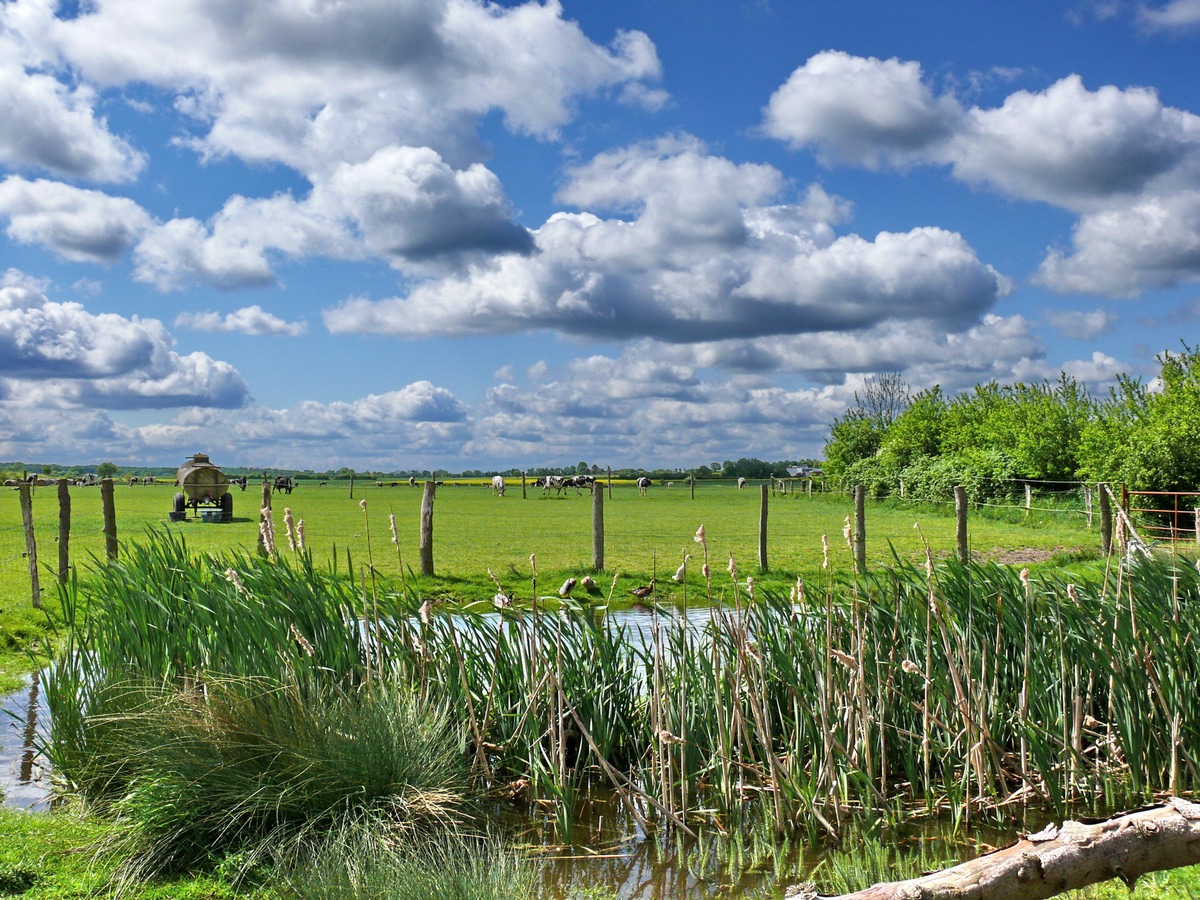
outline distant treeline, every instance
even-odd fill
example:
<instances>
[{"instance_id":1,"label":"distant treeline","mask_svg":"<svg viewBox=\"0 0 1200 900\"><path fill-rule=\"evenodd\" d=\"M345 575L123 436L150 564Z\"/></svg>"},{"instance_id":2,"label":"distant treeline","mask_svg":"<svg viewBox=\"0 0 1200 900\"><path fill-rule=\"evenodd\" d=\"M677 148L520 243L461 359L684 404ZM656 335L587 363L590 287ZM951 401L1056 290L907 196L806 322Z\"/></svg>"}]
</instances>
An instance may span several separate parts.
<instances>
[{"instance_id":1,"label":"distant treeline","mask_svg":"<svg viewBox=\"0 0 1200 900\"><path fill-rule=\"evenodd\" d=\"M462 471L405 469L386 472L373 470L356 470L346 467L321 471L308 469L258 468L220 465L219 460L214 460L226 475L233 477L245 475L252 479L285 475L304 480L328 481L339 480L389 481L406 480L411 476L419 481L432 480L487 478L497 475L519 479L523 471L527 476L588 474L598 477L608 477L608 468L582 462L572 466L495 469L491 470L469 469ZM816 459L790 460L770 462L754 458L741 458L687 468L612 468L612 478L629 480L645 476L657 481L685 481L691 475L699 479L725 478L767 479L773 476L785 477L787 466L820 464ZM135 475L173 480L179 467L125 466L107 462L91 465L70 465L19 462L0 462L0 476L6 478L35 473L50 478L75 478L90 472L121 481Z\"/></svg>"},{"instance_id":2,"label":"distant treeline","mask_svg":"<svg viewBox=\"0 0 1200 900\"><path fill-rule=\"evenodd\" d=\"M1063 373L1056 382L981 385L950 398L938 386L913 394L897 372L871 378L843 416L834 421L826 448L826 472L847 489L862 484L873 497L899 494L901 482L908 498L946 499L956 484L964 486L973 501L1002 498L1023 492L1023 480L1070 483L1076 481L1124 483L1132 490L1191 491L1200 489L1200 353L1185 345L1183 352L1159 355L1160 375L1148 384L1123 374L1104 398L1091 397L1085 386Z\"/></svg>"}]
</instances>

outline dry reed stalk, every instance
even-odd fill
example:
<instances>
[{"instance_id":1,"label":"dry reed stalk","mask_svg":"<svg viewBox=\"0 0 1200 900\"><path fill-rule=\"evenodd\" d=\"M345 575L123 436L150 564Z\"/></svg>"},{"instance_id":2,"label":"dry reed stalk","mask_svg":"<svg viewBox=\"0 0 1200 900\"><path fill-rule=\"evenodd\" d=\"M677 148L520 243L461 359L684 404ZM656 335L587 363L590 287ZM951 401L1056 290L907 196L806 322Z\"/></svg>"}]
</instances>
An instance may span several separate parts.
<instances>
[{"instance_id":1,"label":"dry reed stalk","mask_svg":"<svg viewBox=\"0 0 1200 900\"><path fill-rule=\"evenodd\" d=\"M1019 700L1018 720L1020 729L1019 755L1022 784L1025 791L1029 793L1033 789L1028 768L1028 744L1027 733L1029 721L1028 714L1028 704L1031 658L1032 596L1028 569L1023 568L1018 575L1024 587L1025 602L1024 613L1024 645L1022 682Z\"/></svg>"}]
</instances>

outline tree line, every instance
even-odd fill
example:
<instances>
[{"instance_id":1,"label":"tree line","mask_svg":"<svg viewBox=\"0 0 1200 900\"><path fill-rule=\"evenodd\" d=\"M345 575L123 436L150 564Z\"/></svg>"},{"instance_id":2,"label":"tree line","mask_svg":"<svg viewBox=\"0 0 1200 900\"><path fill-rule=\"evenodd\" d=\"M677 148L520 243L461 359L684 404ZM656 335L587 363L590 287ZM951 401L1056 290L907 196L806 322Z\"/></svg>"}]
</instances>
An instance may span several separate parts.
<instances>
[{"instance_id":1,"label":"tree line","mask_svg":"<svg viewBox=\"0 0 1200 900\"><path fill-rule=\"evenodd\" d=\"M964 486L973 502L1012 497L1023 490L1022 480L1055 482L1102 481L1126 484L1132 490L1191 491L1200 489L1200 353L1185 344L1182 352L1159 354L1160 374L1149 382L1123 374L1104 397L1092 397L1085 386L1063 372L1056 381L1002 385L991 381L951 398L937 386L914 393L897 372L870 377L845 414L834 421L826 447L826 472L847 489L860 484L875 498L899 494L901 482L906 496L924 499L946 499L956 484Z\"/></svg>"}]
</instances>

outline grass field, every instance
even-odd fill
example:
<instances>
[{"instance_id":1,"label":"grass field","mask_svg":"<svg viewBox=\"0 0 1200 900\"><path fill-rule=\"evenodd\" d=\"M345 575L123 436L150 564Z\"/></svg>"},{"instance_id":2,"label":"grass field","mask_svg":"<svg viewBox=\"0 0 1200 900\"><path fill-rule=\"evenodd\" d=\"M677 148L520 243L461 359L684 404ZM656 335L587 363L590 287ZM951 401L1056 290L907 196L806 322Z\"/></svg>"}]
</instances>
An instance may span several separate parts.
<instances>
[{"instance_id":1,"label":"grass field","mask_svg":"<svg viewBox=\"0 0 1200 900\"><path fill-rule=\"evenodd\" d=\"M489 567L508 589L524 596L531 578L530 554L536 554L542 594L558 588L545 579L592 569L592 500L570 490L558 497L531 488L523 500L519 484L497 499L485 485L464 483L438 487L434 508L435 583L422 582L421 589L492 595ZM614 485L611 498L605 497L605 576L621 573L620 591L657 574L662 589L685 555L699 550L691 538L700 524L706 527L713 571L723 573L731 554L740 571L763 582L758 563L760 492L755 484L740 492L732 484L697 485L694 501L686 487L655 487L644 497L630 484ZM324 488L305 482L292 494L274 496L275 527L285 553L283 511L286 506L305 526L306 542L316 561L329 560L335 551L342 567L349 552L355 569L370 562L385 576L398 575L401 564L417 570L421 489L357 484L352 498L344 481ZM828 537L833 569L850 569L850 551L841 531L854 506L847 495L778 494L769 500L768 559L771 580L789 584L798 575L813 576L822 563L822 534ZM117 484L114 497L119 541L142 541L149 528L178 530L193 550L219 552L232 547L253 548L257 540L261 488L234 491L234 521L225 524L166 521L175 488L169 485L138 487ZM1088 531L1081 512L1068 510L1051 514L988 510L969 517L972 552L991 557L1024 549L1041 553L1098 548L1098 533ZM916 508L871 505L866 512L868 564L888 563L893 549L903 558L923 555L923 539L938 553L953 551L955 525L952 506ZM0 606L29 599L30 581L17 493L0 492ZM96 488L72 488L71 559L83 573L92 555L103 555L100 495ZM57 564L58 501L53 488L42 488L34 497L34 515L42 585L52 585ZM701 584L699 559L689 564L689 584ZM393 545L389 516L395 515L399 546Z\"/></svg>"}]
</instances>

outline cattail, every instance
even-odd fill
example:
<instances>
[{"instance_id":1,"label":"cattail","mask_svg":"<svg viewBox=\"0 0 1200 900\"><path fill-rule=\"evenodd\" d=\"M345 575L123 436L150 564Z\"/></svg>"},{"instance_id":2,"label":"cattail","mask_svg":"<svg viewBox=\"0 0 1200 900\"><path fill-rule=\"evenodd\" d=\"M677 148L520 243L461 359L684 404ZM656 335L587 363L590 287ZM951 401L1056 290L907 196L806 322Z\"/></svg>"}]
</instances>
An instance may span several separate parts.
<instances>
[{"instance_id":1,"label":"cattail","mask_svg":"<svg viewBox=\"0 0 1200 900\"><path fill-rule=\"evenodd\" d=\"M295 525L292 512L290 508L285 507L284 512L284 519L286 534L290 549L295 552L297 548L295 533Z\"/></svg>"},{"instance_id":2,"label":"cattail","mask_svg":"<svg viewBox=\"0 0 1200 900\"><path fill-rule=\"evenodd\" d=\"M711 578L711 570L709 565L706 561L702 566L702 574L706 581Z\"/></svg>"},{"instance_id":3,"label":"cattail","mask_svg":"<svg viewBox=\"0 0 1200 900\"><path fill-rule=\"evenodd\" d=\"M419 616L422 624L427 625L430 623L431 616L433 608L433 601L430 597L424 600L419 609Z\"/></svg>"},{"instance_id":4,"label":"cattail","mask_svg":"<svg viewBox=\"0 0 1200 900\"><path fill-rule=\"evenodd\" d=\"M1069 598L1076 604L1080 602L1076 585L1073 583L1068 583L1066 590Z\"/></svg>"},{"instance_id":5,"label":"cattail","mask_svg":"<svg viewBox=\"0 0 1200 900\"><path fill-rule=\"evenodd\" d=\"M529 559L531 567L532 572L536 577L536 554L531 553Z\"/></svg>"},{"instance_id":6,"label":"cattail","mask_svg":"<svg viewBox=\"0 0 1200 900\"><path fill-rule=\"evenodd\" d=\"M755 586L753 576L748 576L746 580L746 587L749 598L752 600L754 599L754 592Z\"/></svg>"},{"instance_id":7,"label":"cattail","mask_svg":"<svg viewBox=\"0 0 1200 900\"><path fill-rule=\"evenodd\" d=\"M297 547L300 552L304 552L305 548L305 531L304 520L302 519L296 523L296 531Z\"/></svg>"},{"instance_id":8,"label":"cattail","mask_svg":"<svg viewBox=\"0 0 1200 900\"><path fill-rule=\"evenodd\" d=\"M855 658L851 655L835 649L830 649L831 656L843 666L853 671L857 671L858 664Z\"/></svg>"},{"instance_id":9,"label":"cattail","mask_svg":"<svg viewBox=\"0 0 1200 900\"><path fill-rule=\"evenodd\" d=\"M678 583L683 582L686 576L686 564L688 559L690 559L690 554L685 554L682 562L675 573L672 577L672 580Z\"/></svg>"},{"instance_id":10,"label":"cattail","mask_svg":"<svg viewBox=\"0 0 1200 900\"><path fill-rule=\"evenodd\" d=\"M314 649L309 641L303 636L294 623L289 626L291 635L295 641L299 644L302 649L311 659L315 654Z\"/></svg>"},{"instance_id":11,"label":"cattail","mask_svg":"<svg viewBox=\"0 0 1200 900\"><path fill-rule=\"evenodd\" d=\"M705 527L702 523L694 534L694 541L702 545L706 543L706 536Z\"/></svg>"},{"instance_id":12,"label":"cattail","mask_svg":"<svg viewBox=\"0 0 1200 900\"><path fill-rule=\"evenodd\" d=\"M731 576L733 576L736 580L736 568L735 559L731 553L728 565L727 570Z\"/></svg>"},{"instance_id":13,"label":"cattail","mask_svg":"<svg viewBox=\"0 0 1200 900\"><path fill-rule=\"evenodd\" d=\"M226 578L233 584L239 593L247 593L246 589L238 573L232 568L227 568L224 573Z\"/></svg>"},{"instance_id":14,"label":"cattail","mask_svg":"<svg viewBox=\"0 0 1200 900\"><path fill-rule=\"evenodd\" d=\"M844 521L843 534L845 540L851 550L853 550L852 529L850 516L846 516Z\"/></svg>"},{"instance_id":15,"label":"cattail","mask_svg":"<svg viewBox=\"0 0 1200 900\"><path fill-rule=\"evenodd\" d=\"M272 511L270 507L265 507L261 509L260 529L260 533L262 537L264 549L268 556L274 556L275 552L275 538L272 515Z\"/></svg>"},{"instance_id":16,"label":"cattail","mask_svg":"<svg viewBox=\"0 0 1200 900\"><path fill-rule=\"evenodd\" d=\"M367 502L366 498L360 499L359 505L362 510L366 511L367 507Z\"/></svg>"},{"instance_id":17,"label":"cattail","mask_svg":"<svg viewBox=\"0 0 1200 900\"><path fill-rule=\"evenodd\" d=\"M389 514L389 522L391 534L391 538L394 545L398 547L399 543L398 537L398 533L395 515L395 513Z\"/></svg>"},{"instance_id":18,"label":"cattail","mask_svg":"<svg viewBox=\"0 0 1200 900\"><path fill-rule=\"evenodd\" d=\"M1022 568L1019 573L1019 578L1023 585L1027 593L1028 593L1030 585L1030 574L1028 568Z\"/></svg>"},{"instance_id":19,"label":"cattail","mask_svg":"<svg viewBox=\"0 0 1200 900\"><path fill-rule=\"evenodd\" d=\"M830 564L829 551L829 544L827 535L823 534L821 539L822 541L823 556L822 569L828 569Z\"/></svg>"},{"instance_id":20,"label":"cattail","mask_svg":"<svg viewBox=\"0 0 1200 900\"><path fill-rule=\"evenodd\" d=\"M793 605L804 605L806 601L805 589L803 579L797 576L797 580L791 591L791 601Z\"/></svg>"}]
</instances>

